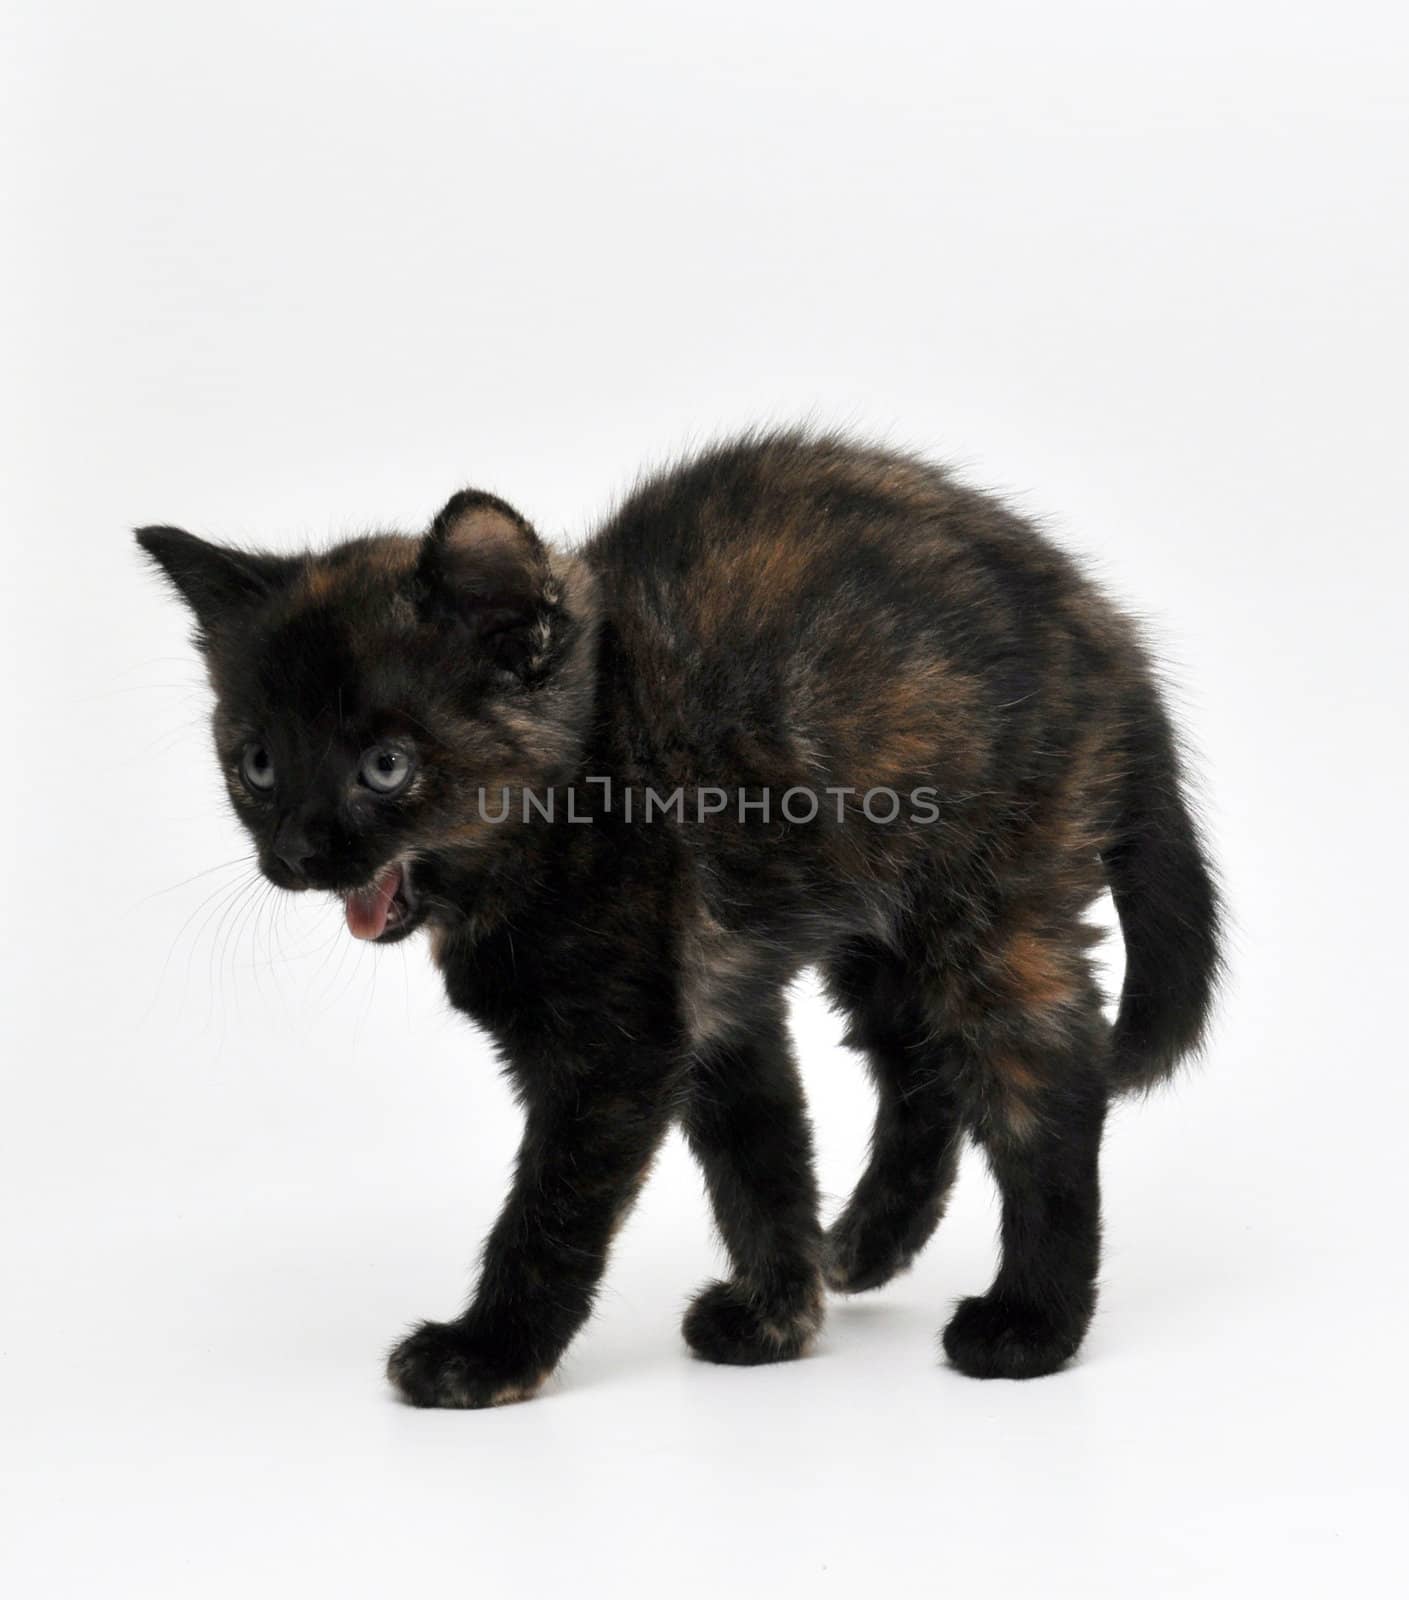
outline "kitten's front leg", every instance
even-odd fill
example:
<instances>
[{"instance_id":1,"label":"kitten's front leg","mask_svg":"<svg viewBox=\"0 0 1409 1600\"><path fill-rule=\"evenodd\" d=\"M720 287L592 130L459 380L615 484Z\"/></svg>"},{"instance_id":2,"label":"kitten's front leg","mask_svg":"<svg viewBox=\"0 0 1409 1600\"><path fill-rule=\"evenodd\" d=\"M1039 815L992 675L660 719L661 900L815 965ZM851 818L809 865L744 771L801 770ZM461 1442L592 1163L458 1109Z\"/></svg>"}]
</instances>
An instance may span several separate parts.
<instances>
[{"instance_id":1,"label":"kitten's front leg","mask_svg":"<svg viewBox=\"0 0 1409 1600\"><path fill-rule=\"evenodd\" d=\"M468 1310L452 1322L423 1324L391 1352L387 1376L409 1403L423 1407L480 1408L529 1398L550 1374L589 1313L613 1235L640 1188L670 1119L670 1063L644 1055L632 1061L563 1069L529 1089L527 1118L512 1190L485 1247L479 1284Z\"/></svg>"}]
</instances>

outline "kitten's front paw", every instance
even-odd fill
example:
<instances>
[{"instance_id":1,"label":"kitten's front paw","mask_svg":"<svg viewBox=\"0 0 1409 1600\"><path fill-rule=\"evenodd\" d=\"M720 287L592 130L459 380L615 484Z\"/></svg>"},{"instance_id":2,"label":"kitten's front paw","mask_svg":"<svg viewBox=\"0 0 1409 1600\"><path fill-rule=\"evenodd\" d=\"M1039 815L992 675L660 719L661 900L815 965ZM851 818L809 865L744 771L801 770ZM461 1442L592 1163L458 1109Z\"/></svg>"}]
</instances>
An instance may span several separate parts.
<instances>
[{"instance_id":1,"label":"kitten's front paw","mask_svg":"<svg viewBox=\"0 0 1409 1600\"><path fill-rule=\"evenodd\" d=\"M971 1377L1026 1379L1054 1373L1076 1354L1090 1317L1075 1319L1058 1317L1036 1303L989 1294L963 1299L943 1333L943 1348L950 1362L961 1372Z\"/></svg>"},{"instance_id":2,"label":"kitten's front paw","mask_svg":"<svg viewBox=\"0 0 1409 1600\"><path fill-rule=\"evenodd\" d=\"M829 1229L824 1242L824 1274L828 1287L839 1293L856 1294L880 1287L910 1266L912 1257L897 1246L891 1231L868 1224L865 1215L847 1212Z\"/></svg>"},{"instance_id":3,"label":"kitten's front paw","mask_svg":"<svg viewBox=\"0 0 1409 1600\"><path fill-rule=\"evenodd\" d=\"M414 1406L425 1408L479 1409L529 1399L547 1378L547 1372L525 1373L511 1370L511 1364L493 1358L463 1323L424 1323L392 1350L387 1362L387 1376L402 1398Z\"/></svg>"},{"instance_id":4,"label":"kitten's front paw","mask_svg":"<svg viewBox=\"0 0 1409 1600\"><path fill-rule=\"evenodd\" d=\"M794 1359L805 1354L823 1321L821 1286L814 1287L787 1304L771 1305L737 1282L714 1282L696 1295L684 1319L684 1338L695 1353L706 1360L723 1364L753 1365Z\"/></svg>"}]
</instances>

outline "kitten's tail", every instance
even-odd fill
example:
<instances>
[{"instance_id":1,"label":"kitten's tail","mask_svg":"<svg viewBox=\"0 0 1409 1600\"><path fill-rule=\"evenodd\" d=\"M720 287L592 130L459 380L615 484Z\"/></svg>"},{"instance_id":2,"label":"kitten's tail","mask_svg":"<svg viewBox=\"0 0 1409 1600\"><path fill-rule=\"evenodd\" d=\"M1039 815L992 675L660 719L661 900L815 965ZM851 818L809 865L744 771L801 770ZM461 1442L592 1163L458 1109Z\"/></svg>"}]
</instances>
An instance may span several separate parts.
<instances>
[{"instance_id":1,"label":"kitten's tail","mask_svg":"<svg viewBox=\"0 0 1409 1600\"><path fill-rule=\"evenodd\" d=\"M1221 908L1217 883L1188 800L1176 735L1152 683L1127 741L1123 797L1112 842L1102 853L1125 940L1126 970L1113 1039L1114 1073L1120 1089L1148 1089L1171 1073L1181 1058L1201 1048L1223 966L1220 945Z\"/></svg>"}]
</instances>

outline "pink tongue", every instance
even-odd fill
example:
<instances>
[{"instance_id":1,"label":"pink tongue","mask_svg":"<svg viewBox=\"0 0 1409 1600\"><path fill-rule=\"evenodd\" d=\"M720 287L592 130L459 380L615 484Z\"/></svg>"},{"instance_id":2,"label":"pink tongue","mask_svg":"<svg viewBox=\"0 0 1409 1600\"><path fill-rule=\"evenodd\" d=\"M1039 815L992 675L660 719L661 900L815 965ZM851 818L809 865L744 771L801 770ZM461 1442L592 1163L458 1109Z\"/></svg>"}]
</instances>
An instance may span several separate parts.
<instances>
[{"instance_id":1,"label":"pink tongue","mask_svg":"<svg viewBox=\"0 0 1409 1600\"><path fill-rule=\"evenodd\" d=\"M383 870L371 887L347 894L345 901L346 925L355 937L365 940L375 940L385 931L393 901L402 881L402 868L394 864Z\"/></svg>"}]
</instances>

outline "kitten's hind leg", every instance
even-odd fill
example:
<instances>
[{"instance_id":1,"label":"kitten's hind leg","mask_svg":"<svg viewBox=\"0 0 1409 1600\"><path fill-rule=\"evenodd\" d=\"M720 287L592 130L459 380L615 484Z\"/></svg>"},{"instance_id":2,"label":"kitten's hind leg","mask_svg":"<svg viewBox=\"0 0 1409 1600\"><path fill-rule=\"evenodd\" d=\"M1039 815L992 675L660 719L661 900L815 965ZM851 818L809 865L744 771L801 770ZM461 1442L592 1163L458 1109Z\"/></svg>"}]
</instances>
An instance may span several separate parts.
<instances>
[{"instance_id":1,"label":"kitten's hind leg","mask_svg":"<svg viewBox=\"0 0 1409 1600\"><path fill-rule=\"evenodd\" d=\"M685 1134L704 1171L718 1227L731 1260L733 1277L706 1286L694 1299L683 1322L686 1341L699 1356L714 1362L749 1365L791 1359L805 1354L822 1323L821 1240L810 1125L779 1003L742 1035L699 1045L690 1094L681 1119Z\"/></svg>"},{"instance_id":2,"label":"kitten's hind leg","mask_svg":"<svg viewBox=\"0 0 1409 1600\"><path fill-rule=\"evenodd\" d=\"M856 946L831 965L826 975L833 997L852 1017L846 1040L865 1052L879 1100L868 1165L847 1205L826 1236L825 1273L829 1288L853 1294L878 1287L909 1266L939 1224L956 1171L963 1134L955 1076L933 1021L925 1013L904 964L890 952L871 946Z\"/></svg>"},{"instance_id":3,"label":"kitten's hind leg","mask_svg":"<svg viewBox=\"0 0 1409 1600\"><path fill-rule=\"evenodd\" d=\"M974 1122L1002 1196L1001 1266L988 1293L961 1301L943 1334L944 1351L955 1368L973 1377L1027 1378L1054 1372L1075 1355L1094 1313L1100 1249L1099 1151L1108 1095L1105 1069L1110 1035L1094 991L1087 988L1066 1005L1059 1038L1029 1009L996 1017L981 1030L972 1065L985 1084L984 1109Z\"/></svg>"}]
</instances>

